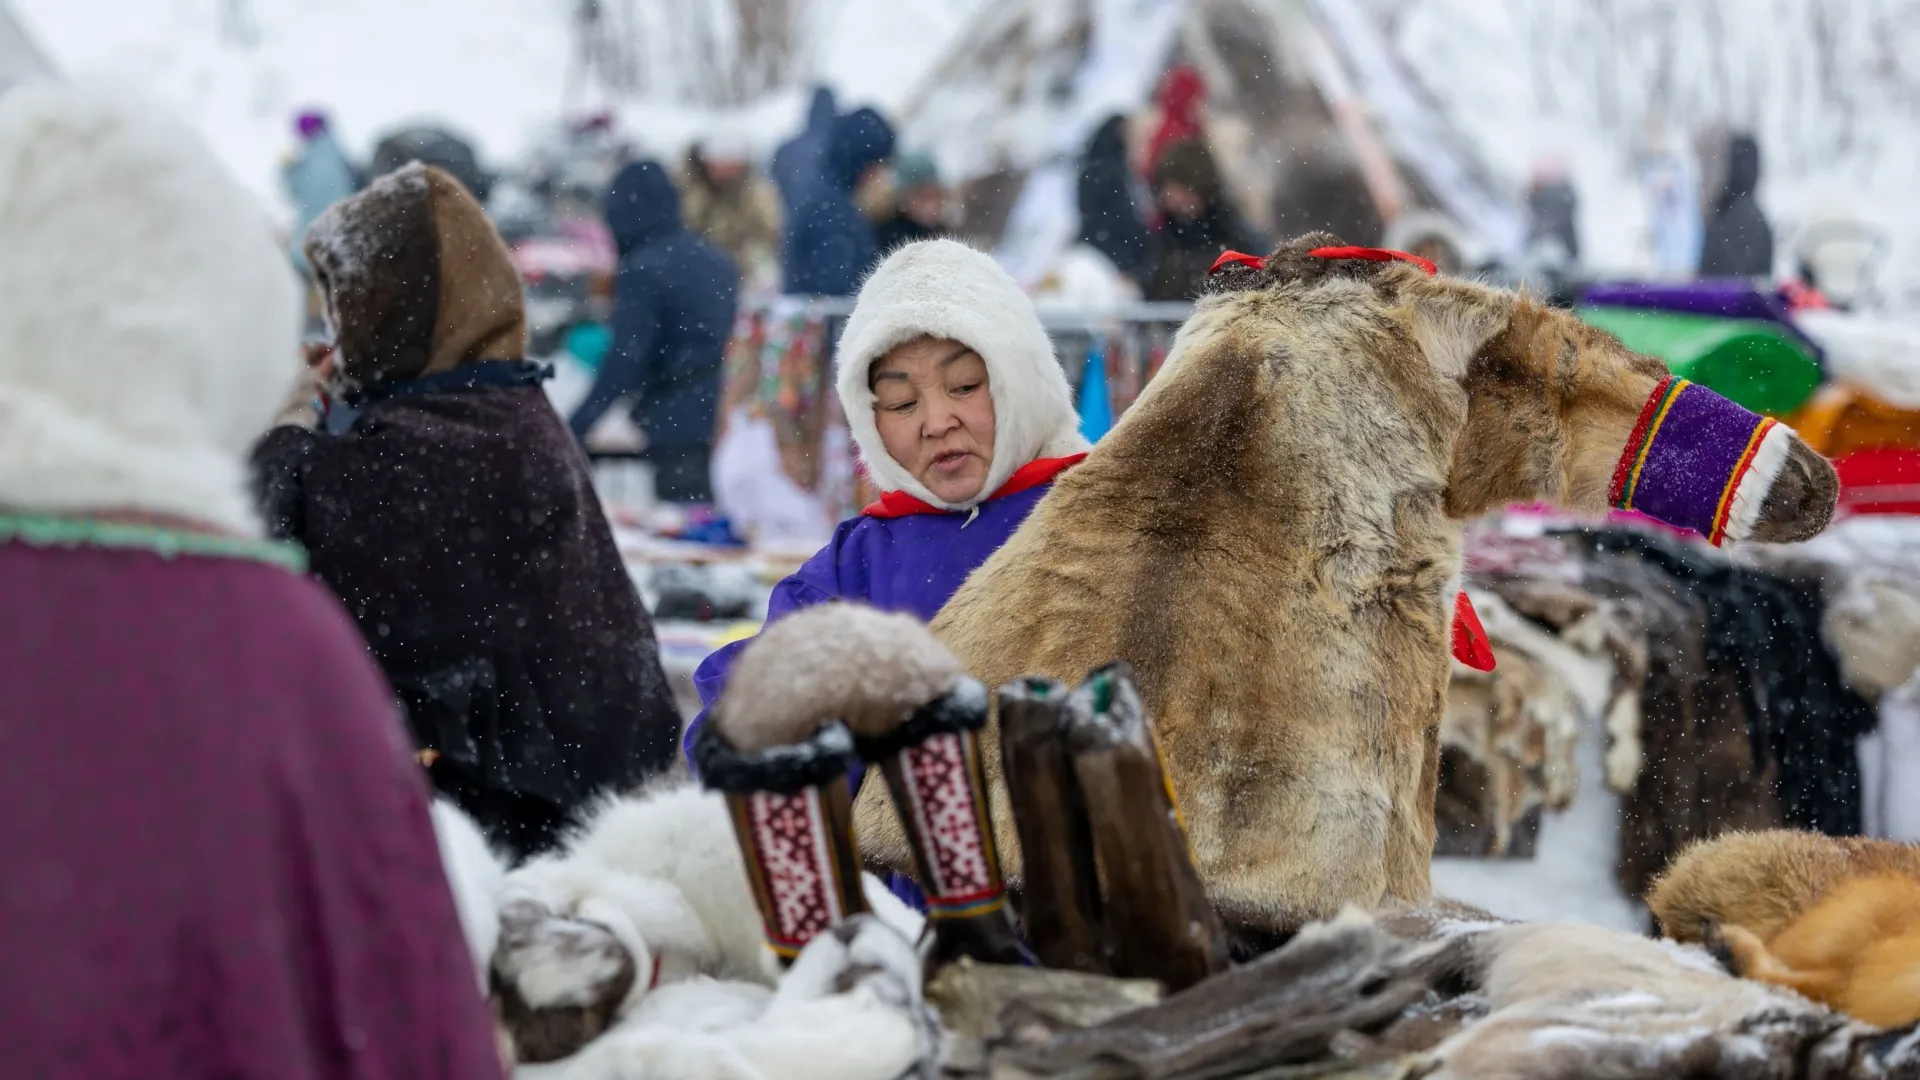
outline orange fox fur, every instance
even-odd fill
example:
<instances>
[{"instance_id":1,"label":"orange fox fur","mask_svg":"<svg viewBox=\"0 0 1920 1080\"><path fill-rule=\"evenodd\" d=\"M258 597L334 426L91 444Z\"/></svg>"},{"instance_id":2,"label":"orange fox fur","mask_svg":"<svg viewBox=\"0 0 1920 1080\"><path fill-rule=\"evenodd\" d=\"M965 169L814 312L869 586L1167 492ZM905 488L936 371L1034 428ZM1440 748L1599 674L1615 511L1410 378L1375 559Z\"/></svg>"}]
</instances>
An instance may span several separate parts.
<instances>
[{"instance_id":1,"label":"orange fox fur","mask_svg":"<svg viewBox=\"0 0 1920 1080\"><path fill-rule=\"evenodd\" d=\"M1880 840L1831 838L1799 831L1732 834L1693 846L1678 857L1647 898L1666 933L1680 940L1703 940L1720 947L1736 974L1793 990L1879 1027L1900 1027L1920 1020L1920 847Z\"/></svg>"}]
</instances>

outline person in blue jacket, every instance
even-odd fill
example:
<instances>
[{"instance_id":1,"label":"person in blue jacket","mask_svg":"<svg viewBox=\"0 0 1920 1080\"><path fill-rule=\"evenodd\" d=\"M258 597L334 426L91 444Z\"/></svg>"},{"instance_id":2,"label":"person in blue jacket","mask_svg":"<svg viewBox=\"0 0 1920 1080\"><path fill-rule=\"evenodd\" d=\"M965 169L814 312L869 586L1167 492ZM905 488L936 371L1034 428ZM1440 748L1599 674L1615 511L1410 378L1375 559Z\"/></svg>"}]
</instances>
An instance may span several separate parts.
<instances>
[{"instance_id":1,"label":"person in blue jacket","mask_svg":"<svg viewBox=\"0 0 1920 1080\"><path fill-rule=\"evenodd\" d=\"M316 108L300 111L294 120L299 147L282 168L282 176L294 213L289 243L294 261L304 275L308 270L303 249L307 232L314 221L332 205L354 194L360 187L359 176L334 137L327 116Z\"/></svg>"},{"instance_id":2,"label":"person in blue jacket","mask_svg":"<svg viewBox=\"0 0 1920 1080\"><path fill-rule=\"evenodd\" d=\"M818 174L802 188L791 204L784 246L783 290L790 294L842 297L855 295L862 278L879 258L876 227L856 205L854 193L863 179L892 155L895 137L889 124L873 109L863 108L836 119L830 128Z\"/></svg>"},{"instance_id":3,"label":"person in blue jacket","mask_svg":"<svg viewBox=\"0 0 1920 1080\"><path fill-rule=\"evenodd\" d=\"M1090 446L1081 434L1067 381L1030 299L992 258L956 241L936 238L903 246L884 261L862 287L841 340L836 362L836 388L862 461L882 495L858 516L839 525L830 543L774 589L768 609L769 623L811 605L846 599L931 620L971 572L1011 537L1060 473L1084 457ZM703 707L684 734L687 757L745 641L727 645L704 659L694 678ZM896 883L896 889L913 900L911 888Z\"/></svg>"},{"instance_id":4,"label":"person in blue jacket","mask_svg":"<svg viewBox=\"0 0 1920 1080\"><path fill-rule=\"evenodd\" d=\"M838 114L836 102L832 90L824 85L816 88L811 97L803 130L777 148L771 160L769 173L783 201L783 208L790 214L802 198L808 187L821 173L821 164L832 127Z\"/></svg>"},{"instance_id":5,"label":"person in blue jacket","mask_svg":"<svg viewBox=\"0 0 1920 1080\"><path fill-rule=\"evenodd\" d=\"M623 398L637 395L633 418L647 434L647 457L654 467L656 491L663 501L710 502L709 463L713 443L721 362L736 313L739 272L726 255L687 229L681 216L679 196L665 168L649 160L627 166L615 178L606 197L605 216L621 258L614 290L611 344L588 395L568 421L576 438L582 439L607 410Z\"/></svg>"}]
</instances>

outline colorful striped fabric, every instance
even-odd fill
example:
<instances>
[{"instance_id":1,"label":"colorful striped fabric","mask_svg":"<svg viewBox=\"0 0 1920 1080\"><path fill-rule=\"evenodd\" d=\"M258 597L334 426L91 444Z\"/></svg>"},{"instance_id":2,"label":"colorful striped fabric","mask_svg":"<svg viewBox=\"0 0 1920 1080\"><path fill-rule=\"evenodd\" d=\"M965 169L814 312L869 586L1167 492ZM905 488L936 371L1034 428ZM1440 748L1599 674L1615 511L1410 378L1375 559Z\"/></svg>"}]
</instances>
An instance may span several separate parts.
<instances>
[{"instance_id":1,"label":"colorful striped fabric","mask_svg":"<svg viewBox=\"0 0 1920 1080\"><path fill-rule=\"evenodd\" d=\"M1609 498L1616 508L1641 512L1669 524L1701 533L1716 547L1730 536L1743 537L1752 520L1785 452L1784 444L1769 455L1767 475L1755 477L1757 490L1742 492L1742 482L1748 479L1777 424L1687 380L1669 376L1661 381L1649 396L1616 467Z\"/></svg>"}]
</instances>

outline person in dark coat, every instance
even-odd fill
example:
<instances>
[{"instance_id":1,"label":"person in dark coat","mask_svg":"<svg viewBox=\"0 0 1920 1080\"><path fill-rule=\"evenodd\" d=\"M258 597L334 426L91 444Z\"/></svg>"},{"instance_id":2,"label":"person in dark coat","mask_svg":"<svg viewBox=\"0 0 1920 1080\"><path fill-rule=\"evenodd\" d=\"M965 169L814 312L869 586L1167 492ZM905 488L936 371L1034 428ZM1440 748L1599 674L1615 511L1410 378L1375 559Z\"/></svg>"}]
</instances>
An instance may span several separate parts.
<instances>
[{"instance_id":1,"label":"person in dark coat","mask_svg":"<svg viewBox=\"0 0 1920 1080\"><path fill-rule=\"evenodd\" d=\"M1128 161L1125 118L1117 115L1106 120L1091 138L1084 153L1077 188L1080 223L1080 240L1106 255L1117 270L1138 282L1145 278L1150 253L1149 236L1133 192L1134 177Z\"/></svg>"},{"instance_id":2,"label":"person in dark coat","mask_svg":"<svg viewBox=\"0 0 1920 1080\"><path fill-rule=\"evenodd\" d=\"M790 214L784 254L784 291L791 294L849 297L856 293L864 275L880 256L875 227L855 203L855 191L869 172L892 156L895 132L876 111L864 107L835 120L822 158L820 175L806 187Z\"/></svg>"},{"instance_id":3,"label":"person in dark coat","mask_svg":"<svg viewBox=\"0 0 1920 1080\"><path fill-rule=\"evenodd\" d=\"M665 168L651 161L626 166L615 178L605 201L606 218L620 255L612 321L613 340L590 393L569 420L575 436L582 439L609 407L628 395L638 395L633 418L647 435L647 456L654 466L658 497L672 501L710 501L709 464L714 434L721 362L735 316L740 275L729 256L688 230L681 217L679 196Z\"/></svg>"},{"instance_id":4,"label":"person in dark coat","mask_svg":"<svg viewBox=\"0 0 1920 1080\"><path fill-rule=\"evenodd\" d=\"M1541 168L1530 183L1527 193L1528 223L1527 241L1530 246L1558 245L1568 261L1577 264L1580 258L1578 230L1578 196L1570 180L1556 163Z\"/></svg>"},{"instance_id":5,"label":"person in dark coat","mask_svg":"<svg viewBox=\"0 0 1920 1080\"><path fill-rule=\"evenodd\" d=\"M1212 155L1205 142L1190 140L1173 144L1164 150L1153 173L1155 202L1161 217L1160 231L1154 236L1153 266L1144 287L1145 298L1152 301L1190 300L1199 294L1211 266L1223 250L1234 249L1250 253L1264 251L1265 244L1245 228L1227 197L1225 186Z\"/></svg>"},{"instance_id":6,"label":"person in dark coat","mask_svg":"<svg viewBox=\"0 0 1920 1080\"><path fill-rule=\"evenodd\" d=\"M313 572L344 601L397 695L435 786L478 821L493 842L522 856L550 847L575 810L602 792L626 790L669 765L680 723L661 670L653 629L604 519L586 459L538 385L545 369L523 360L527 337L521 286L504 244L476 202L447 172L415 164L387 175L321 217L306 244L335 334L324 416L298 403L257 443L253 455L269 530L306 547Z\"/></svg>"},{"instance_id":7,"label":"person in dark coat","mask_svg":"<svg viewBox=\"0 0 1920 1080\"><path fill-rule=\"evenodd\" d=\"M298 549L264 539L245 472L248 447L296 381L301 299L293 269L253 200L188 126L135 98L46 81L0 92L0 291L0 648L0 877L0 1073L8 1077L361 1080L498 1080L503 1074L482 992L438 852L425 779L411 758L390 692L338 599L303 573Z\"/></svg>"},{"instance_id":8,"label":"person in dark coat","mask_svg":"<svg viewBox=\"0 0 1920 1080\"><path fill-rule=\"evenodd\" d=\"M816 88L810 100L805 125L801 132L777 148L770 164L769 173L789 214L798 204L809 188L821 174L823 157L833 124L838 114L835 98L831 89L823 85Z\"/></svg>"},{"instance_id":9,"label":"person in dark coat","mask_svg":"<svg viewBox=\"0 0 1920 1080\"><path fill-rule=\"evenodd\" d=\"M1700 271L1701 277L1735 277L1770 276L1773 271L1773 239L1771 229L1757 201L1756 193L1760 172L1760 152L1754 137L1736 134L1728 141L1725 180L1704 235Z\"/></svg>"}]
</instances>

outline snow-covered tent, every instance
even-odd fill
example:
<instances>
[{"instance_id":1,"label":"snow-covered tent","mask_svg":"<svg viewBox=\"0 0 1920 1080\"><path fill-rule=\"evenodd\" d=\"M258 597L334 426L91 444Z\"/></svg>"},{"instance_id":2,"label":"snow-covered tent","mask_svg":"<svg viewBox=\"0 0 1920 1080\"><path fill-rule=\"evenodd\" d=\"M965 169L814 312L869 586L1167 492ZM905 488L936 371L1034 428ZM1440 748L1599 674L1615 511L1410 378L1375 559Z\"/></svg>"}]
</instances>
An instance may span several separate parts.
<instances>
[{"instance_id":1,"label":"snow-covered tent","mask_svg":"<svg viewBox=\"0 0 1920 1080\"><path fill-rule=\"evenodd\" d=\"M1243 215L1257 227L1276 234L1329 226L1357 241L1375 241L1384 225L1408 208L1434 207L1462 224L1490 254L1517 250L1524 231L1518 198L1492 180L1402 67L1365 10L1331 0L1009 0L984 6L944 59L929 72L901 110L905 144L933 148L966 194L966 231L999 242L998 256L1026 281L1040 276L1074 235L1073 177L1081 150L1094 129L1112 113L1139 115L1170 64L1191 63L1208 83L1207 133Z\"/></svg>"}]
</instances>

